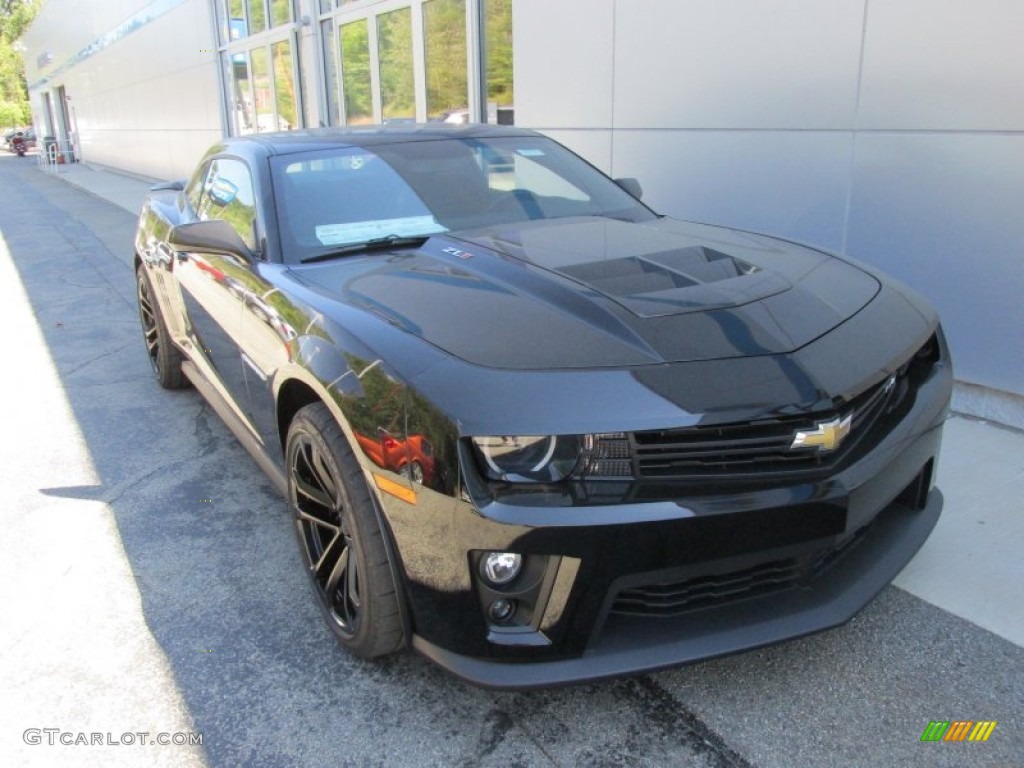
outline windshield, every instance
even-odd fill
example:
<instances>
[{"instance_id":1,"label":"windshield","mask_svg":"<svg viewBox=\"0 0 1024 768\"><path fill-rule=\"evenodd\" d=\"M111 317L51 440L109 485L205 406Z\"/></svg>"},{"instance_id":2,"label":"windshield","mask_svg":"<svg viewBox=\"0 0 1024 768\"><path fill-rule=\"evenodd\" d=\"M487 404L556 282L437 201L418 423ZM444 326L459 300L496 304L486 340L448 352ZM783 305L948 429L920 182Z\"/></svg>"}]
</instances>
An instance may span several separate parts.
<instances>
[{"instance_id":1,"label":"windshield","mask_svg":"<svg viewBox=\"0 0 1024 768\"><path fill-rule=\"evenodd\" d=\"M653 213L605 176L556 143L538 136L490 139L444 139L325 150L274 157L271 161L277 211L286 262L296 262L349 245L387 236L409 237L492 227L530 220L595 215L641 222L655 217Z\"/></svg>"}]
</instances>

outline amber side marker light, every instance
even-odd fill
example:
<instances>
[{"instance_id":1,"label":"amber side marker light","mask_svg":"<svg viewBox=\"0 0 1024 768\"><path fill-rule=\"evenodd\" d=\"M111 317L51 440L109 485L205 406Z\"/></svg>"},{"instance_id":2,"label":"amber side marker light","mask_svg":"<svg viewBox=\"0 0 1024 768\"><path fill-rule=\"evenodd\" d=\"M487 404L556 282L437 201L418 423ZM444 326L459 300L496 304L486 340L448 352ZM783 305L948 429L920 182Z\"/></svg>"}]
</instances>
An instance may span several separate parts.
<instances>
[{"instance_id":1,"label":"amber side marker light","mask_svg":"<svg viewBox=\"0 0 1024 768\"><path fill-rule=\"evenodd\" d=\"M403 485L377 473L373 473L374 480L377 487L383 492L398 498L407 503L415 505L417 502L417 496L415 492Z\"/></svg>"}]
</instances>

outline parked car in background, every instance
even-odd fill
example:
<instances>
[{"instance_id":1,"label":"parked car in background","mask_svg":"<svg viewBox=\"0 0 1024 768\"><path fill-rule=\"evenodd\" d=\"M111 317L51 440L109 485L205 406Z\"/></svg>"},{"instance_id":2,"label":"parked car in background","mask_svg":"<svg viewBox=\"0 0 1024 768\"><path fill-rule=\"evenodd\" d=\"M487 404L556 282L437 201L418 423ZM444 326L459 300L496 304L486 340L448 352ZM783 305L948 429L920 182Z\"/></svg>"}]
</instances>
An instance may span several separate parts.
<instances>
[{"instance_id":1,"label":"parked car in background","mask_svg":"<svg viewBox=\"0 0 1024 768\"><path fill-rule=\"evenodd\" d=\"M900 571L930 533L943 506L934 475L953 382L949 354L935 311L915 293L863 265L779 238L661 217L640 201L640 183L608 178L562 146L536 133L512 127L433 124L302 131L225 139L211 148L188 181L154 188L141 212L134 248L139 308L146 352L163 387L196 386L286 496L314 594L334 635L354 654L372 658L409 646L469 681L499 687L541 686L640 672L750 649L838 625L853 616Z\"/></svg>"}]
</instances>

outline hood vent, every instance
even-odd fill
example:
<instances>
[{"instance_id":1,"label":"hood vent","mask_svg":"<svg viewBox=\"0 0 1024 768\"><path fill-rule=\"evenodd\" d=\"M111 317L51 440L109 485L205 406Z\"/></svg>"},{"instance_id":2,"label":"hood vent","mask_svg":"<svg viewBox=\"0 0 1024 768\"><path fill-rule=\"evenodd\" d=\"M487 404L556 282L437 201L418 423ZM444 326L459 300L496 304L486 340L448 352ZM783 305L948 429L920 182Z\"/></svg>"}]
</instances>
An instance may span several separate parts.
<instances>
[{"instance_id":1,"label":"hood vent","mask_svg":"<svg viewBox=\"0 0 1024 768\"><path fill-rule=\"evenodd\" d=\"M556 271L582 283L613 299L640 316L654 316L738 305L780 292L789 287L783 280L746 261L706 247L695 246L681 249L615 259L592 261L559 267ZM748 280L753 275L761 279Z\"/></svg>"}]
</instances>

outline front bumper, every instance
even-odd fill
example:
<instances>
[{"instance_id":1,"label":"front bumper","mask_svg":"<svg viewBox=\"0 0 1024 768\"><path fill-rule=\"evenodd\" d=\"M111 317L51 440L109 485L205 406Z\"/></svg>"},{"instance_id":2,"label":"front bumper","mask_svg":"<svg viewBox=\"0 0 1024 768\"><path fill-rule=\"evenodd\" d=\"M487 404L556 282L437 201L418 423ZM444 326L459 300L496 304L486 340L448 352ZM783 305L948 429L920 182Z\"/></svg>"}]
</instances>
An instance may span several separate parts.
<instances>
[{"instance_id":1,"label":"front bumper","mask_svg":"<svg viewBox=\"0 0 1024 768\"><path fill-rule=\"evenodd\" d=\"M454 653L414 634L412 647L451 672L478 685L508 689L561 685L656 670L753 649L833 627L848 621L900 572L930 534L942 510L943 498L939 490L932 490L923 509L912 509L896 502L884 510L862 536L860 541L814 581L813 587L791 589L673 618L622 619L613 615L606 621L597 643L577 657L543 662L498 662Z\"/></svg>"},{"instance_id":2,"label":"front bumper","mask_svg":"<svg viewBox=\"0 0 1024 768\"><path fill-rule=\"evenodd\" d=\"M865 606L912 558L938 521L943 497L932 487L952 385L950 366L941 361L864 449L825 475L787 484L739 485L702 491L682 484L676 494L657 489L660 501L645 501L643 484L618 502L579 505L556 495L494 497L478 507L466 498L406 508L390 520L404 564L404 589L410 609L413 647L455 674L477 684L501 688L524 688L565 684L654 670L752 649L843 624ZM474 566L481 551L514 551L547 564L548 581L542 580L530 618L512 632L504 632L486 617L495 594L482 586ZM668 611L658 607L667 593ZM559 586L564 569L572 576Z\"/></svg>"}]
</instances>

